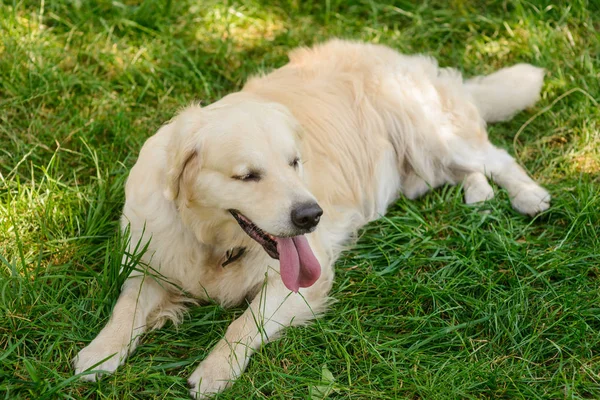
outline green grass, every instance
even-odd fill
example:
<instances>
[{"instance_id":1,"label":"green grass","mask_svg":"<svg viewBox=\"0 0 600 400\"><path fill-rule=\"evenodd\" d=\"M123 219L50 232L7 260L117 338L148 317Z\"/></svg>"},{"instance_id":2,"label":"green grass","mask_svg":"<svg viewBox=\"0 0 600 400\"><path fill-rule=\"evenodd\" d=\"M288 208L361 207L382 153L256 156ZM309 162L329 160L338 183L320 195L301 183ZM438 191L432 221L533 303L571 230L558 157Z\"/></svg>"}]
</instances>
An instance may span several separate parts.
<instances>
[{"instance_id":1,"label":"green grass","mask_svg":"<svg viewBox=\"0 0 600 400\"><path fill-rule=\"evenodd\" d=\"M256 2L180 1L85 1L5 2L0 7L0 395L7 399L91 398L96 399L188 398L185 379L242 309L225 310L213 305L191 309L184 323L147 334L138 350L116 374L92 385L72 379L71 358L97 334L108 318L123 278L118 272L122 246L116 233L126 175L145 139L180 108L194 99L209 103L240 87L249 75L285 64L287 50L337 36L387 44L403 52L423 52L436 56L444 66L456 66L469 75L484 73L515 62L531 62L548 70L540 104L509 122L489 127L492 140L510 150L553 195L552 209L533 220L514 213L504 192L483 207L464 206L460 188L442 188L413 203L400 198L385 218L366 227L358 244L336 263L335 303L327 315L309 327L289 330L284 338L263 348L253 358L246 373L221 399L266 398L320 398L318 386L332 399L455 398L600 399L600 4L596 1L487 0L475 2L465 0L412 2L401 0L392 5L366 0Z\"/></svg>"}]
</instances>

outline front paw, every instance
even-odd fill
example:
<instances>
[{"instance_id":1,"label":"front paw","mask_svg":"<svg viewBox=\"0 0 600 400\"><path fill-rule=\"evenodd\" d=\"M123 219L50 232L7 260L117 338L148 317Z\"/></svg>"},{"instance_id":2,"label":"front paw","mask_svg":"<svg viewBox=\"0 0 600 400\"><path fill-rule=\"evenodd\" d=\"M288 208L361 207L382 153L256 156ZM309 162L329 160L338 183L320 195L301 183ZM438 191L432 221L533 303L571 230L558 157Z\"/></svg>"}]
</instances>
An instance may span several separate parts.
<instances>
[{"instance_id":1,"label":"front paw","mask_svg":"<svg viewBox=\"0 0 600 400\"><path fill-rule=\"evenodd\" d=\"M228 358L212 357L210 356L201 363L188 379L188 383L190 388L190 394L193 399L206 399L230 387L240 373L233 369Z\"/></svg>"},{"instance_id":2,"label":"front paw","mask_svg":"<svg viewBox=\"0 0 600 400\"><path fill-rule=\"evenodd\" d=\"M82 349L73 360L73 363L76 376L85 372L80 378L87 381L95 381L100 378L103 374L109 373L113 373L124 360L127 353L127 349L120 348L116 348L100 341L95 340L89 345ZM98 371L91 373L85 373L88 370Z\"/></svg>"}]
</instances>

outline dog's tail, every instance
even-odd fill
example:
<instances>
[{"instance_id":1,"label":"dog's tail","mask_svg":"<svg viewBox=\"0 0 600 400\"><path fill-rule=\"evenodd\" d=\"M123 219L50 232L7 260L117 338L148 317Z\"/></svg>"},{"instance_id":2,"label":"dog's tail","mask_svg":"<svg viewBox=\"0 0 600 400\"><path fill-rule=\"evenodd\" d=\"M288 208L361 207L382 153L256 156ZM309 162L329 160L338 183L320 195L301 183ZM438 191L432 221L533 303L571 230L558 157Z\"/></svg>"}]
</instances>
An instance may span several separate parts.
<instances>
[{"instance_id":1,"label":"dog's tail","mask_svg":"<svg viewBox=\"0 0 600 400\"><path fill-rule=\"evenodd\" d=\"M505 68L486 76L477 76L464 82L466 88L472 96L485 122L497 122L509 119L520 111L535 104L539 98L544 76L544 70L529 64L518 64L511 67Z\"/></svg>"}]
</instances>

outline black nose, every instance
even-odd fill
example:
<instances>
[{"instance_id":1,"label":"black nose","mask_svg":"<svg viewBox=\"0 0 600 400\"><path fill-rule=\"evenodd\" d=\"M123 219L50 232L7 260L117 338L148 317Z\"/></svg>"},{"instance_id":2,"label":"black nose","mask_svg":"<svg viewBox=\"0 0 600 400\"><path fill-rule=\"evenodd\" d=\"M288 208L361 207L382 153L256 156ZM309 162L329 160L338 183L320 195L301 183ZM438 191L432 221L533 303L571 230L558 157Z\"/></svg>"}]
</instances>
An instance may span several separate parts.
<instances>
[{"instance_id":1,"label":"black nose","mask_svg":"<svg viewBox=\"0 0 600 400\"><path fill-rule=\"evenodd\" d=\"M298 205L292 210L291 217L293 224L297 227L303 229L310 229L314 227L318 224L323 211L317 203L312 202Z\"/></svg>"}]
</instances>

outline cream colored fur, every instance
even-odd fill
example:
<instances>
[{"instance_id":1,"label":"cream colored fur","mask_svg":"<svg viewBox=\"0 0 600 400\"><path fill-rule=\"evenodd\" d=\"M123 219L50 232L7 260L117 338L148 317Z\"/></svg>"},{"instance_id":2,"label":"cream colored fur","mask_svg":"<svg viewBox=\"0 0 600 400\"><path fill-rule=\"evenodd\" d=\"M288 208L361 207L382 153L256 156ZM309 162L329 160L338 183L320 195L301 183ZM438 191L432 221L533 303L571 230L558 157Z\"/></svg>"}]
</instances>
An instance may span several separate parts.
<instances>
[{"instance_id":1,"label":"cream colored fur","mask_svg":"<svg viewBox=\"0 0 600 400\"><path fill-rule=\"evenodd\" d=\"M488 142L485 121L503 120L537 101L543 80L543 71L525 63L465 82L457 70L439 68L431 57L402 55L384 46L333 40L314 47L291 51L289 64L266 75L250 79L243 90L206 107L191 105L147 140L127 181L122 226L130 235L129 252L145 248L140 269L130 274L105 329L74 358L75 372L93 381L103 372L113 372L135 348L142 333L169 318L178 324L188 302L215 301L227 307L249 299L249 308L231 324L223 338L189 378L193 397L203 398L226 388L244 371L251 355L263 344L277 337L285 327L306 323L325 310L333 280L335 258L362 225L381 216L400 193L412 199L439 185L463 183L466 203L480 202L494 197L488 177L507 190L515 209L530 216L548 209L550 196L505 152ZM318 283L295 294L286 289L279 276L279 264L241 230L227 210L236 208L264 230L276 236L294 235L289 216L293 203L316 200L325 212L316 230L307 237L323 269ZM242 246L248 248L245 256L225 268L221 266L228 249ZM246 182L231 178L255 170L262 171L262 180ZM301 161L298 169L289 163L297 156Z\"/></svg>"}]
</instances>

